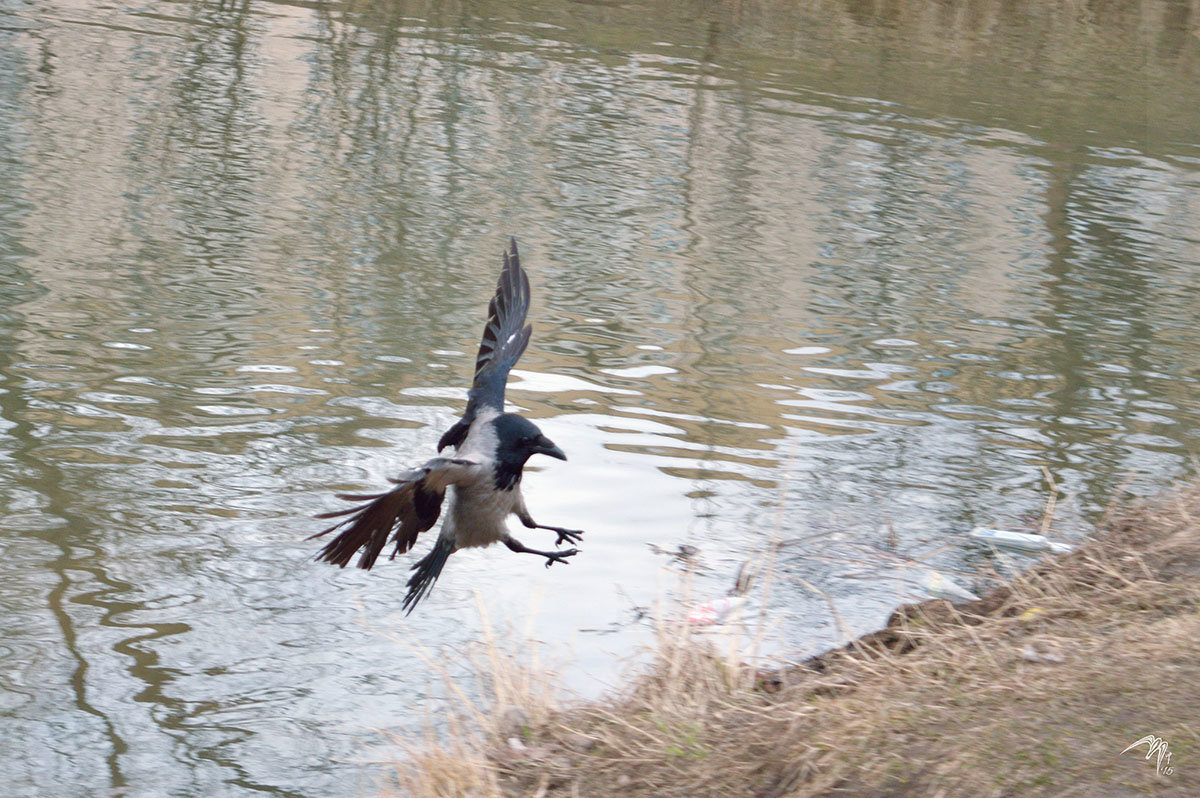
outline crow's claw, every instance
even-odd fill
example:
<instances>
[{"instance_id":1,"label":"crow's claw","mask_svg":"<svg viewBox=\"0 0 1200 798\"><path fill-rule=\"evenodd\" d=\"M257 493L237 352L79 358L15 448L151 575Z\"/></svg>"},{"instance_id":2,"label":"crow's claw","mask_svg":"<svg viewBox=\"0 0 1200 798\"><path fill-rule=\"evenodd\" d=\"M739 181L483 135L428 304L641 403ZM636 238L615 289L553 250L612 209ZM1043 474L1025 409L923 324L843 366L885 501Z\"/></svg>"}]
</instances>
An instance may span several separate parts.
<instances>
[{"instance_id":1,"label":"crow's claw","mask_svg":"<svg viewBox=\"0 0 1200 798\"><path fill-rule=\"evenodd\" d=\"M559 551L546 555L547 559L546 566L547 568L556 562L562 562L565 564L569 564L566 559L580 552L578 549L572 548L564 551Z\"/></svg>"},{"instance_id":2,"label":"crow's claw","mask_svg":"<svg viewBox=\"0 0 1200 798\"><path fill-rule=\"evenodd\" d=\"M564 542L575 543L579 543L583 534L583 530L578 530L560 529L555 546L561 546Z\"/></svg>"}]
</instances>

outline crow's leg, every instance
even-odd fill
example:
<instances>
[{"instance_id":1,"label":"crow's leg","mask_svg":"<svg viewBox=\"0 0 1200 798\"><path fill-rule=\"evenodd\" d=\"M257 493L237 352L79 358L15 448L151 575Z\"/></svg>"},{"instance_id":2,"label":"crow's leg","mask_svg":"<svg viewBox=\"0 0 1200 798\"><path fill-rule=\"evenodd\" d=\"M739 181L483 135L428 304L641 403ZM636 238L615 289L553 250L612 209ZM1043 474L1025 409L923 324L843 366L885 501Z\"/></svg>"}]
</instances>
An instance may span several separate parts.
<instances>
[{"instance_id":1,"label":"crow's leg","mask_svg":"<svg viewBox=\"0 0 1200 798\"><path fill-rule=\"evenodd\" d=\"M578 553L578 550L573 548L561 551L549 552L541 551L528 548L514 538L510 537L506 537L503 541L510 550L517 553L529 553L542 556L547 559L546 568L556 562L561 562L566 563L566 558L573 556Z\"/></svg>"},{"instance_id":2,"label":"crow's leg","mask_svg":"<svg viewBox=\"0 0 1200 798\"><path fill-rule=\"evenodd\" d=\"M565 541L572 543L579 543L582 537L583 531L563 528L555 526L543 525L536 523L530 514L526 511L517 514L523 524L528 528L536 528L549 530L558 533L558 537L555 546L561 545Z\"/></svg>"}]
</instances>

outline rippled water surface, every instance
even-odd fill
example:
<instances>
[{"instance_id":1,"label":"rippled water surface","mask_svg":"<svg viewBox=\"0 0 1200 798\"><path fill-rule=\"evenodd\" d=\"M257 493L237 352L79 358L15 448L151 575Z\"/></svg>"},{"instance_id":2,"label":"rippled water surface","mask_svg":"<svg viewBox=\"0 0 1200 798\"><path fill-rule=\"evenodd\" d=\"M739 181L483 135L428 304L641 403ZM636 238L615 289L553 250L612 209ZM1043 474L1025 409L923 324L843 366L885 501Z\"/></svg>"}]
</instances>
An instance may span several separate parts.
<instances>
[{"instance_id":1,"label":"rippled water surface","mask_svg":"<svg viewBox=\"0 0 1200 798\"><path fill-rule=\"evenodd\" d=\"M476 593L494 624L524 626L568 658L567 683L585 695L605 688L647 629L634 618L672 583L663 549L699 549L698 592L721 595L741 562L782 539L768 605L789 646L803 654L879 624L902 597L895 581L854 564L855 552L914 558L969 576L986 558L964 538L974 524L1020 527L1038 516L1053 478L1066 533L1080 530L1121 487L1148 494L1189 473L1200 448L1200 7L1192 0L1073 4L781 2L113 2L0 0L0 756L7 795L343 795L368 790L385 771L360 761L387 752L383 731L409 734L443 711L439 678L419 645L457 674L481 624ZM416 615L400 620L404 563L365 573L312 563L311 514L336 507L334 489L366 489L425 456L461 408L500 249L510 233L519 237L533 284L535 336L508 393L571 457L537 464L525 491L539 521L586 528L585 551L564 569L496 550L460 553Z\"/></svg>"}]
</instances>

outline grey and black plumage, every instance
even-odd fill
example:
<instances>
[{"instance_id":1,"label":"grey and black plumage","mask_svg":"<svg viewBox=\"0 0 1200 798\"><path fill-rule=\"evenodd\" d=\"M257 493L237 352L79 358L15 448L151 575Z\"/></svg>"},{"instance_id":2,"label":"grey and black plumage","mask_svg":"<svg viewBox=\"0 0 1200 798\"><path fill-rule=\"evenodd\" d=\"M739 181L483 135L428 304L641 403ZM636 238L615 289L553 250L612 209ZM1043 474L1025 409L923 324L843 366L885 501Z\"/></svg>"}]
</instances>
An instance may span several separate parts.
<instances>
[{"instance_id":1,"label":"grey and black plumage","mask_svg":"<svg viewBox=\"0 0 1200 798\"><path fill-rule=\"evenodd\" d=\"M527 548L507 532L506 517L516 515L526 527L556 531L556 545L579 542L582 531L536 524L525 505L520 486L524 464L535 453L566 460L566 455L531 422L518 414L503 412L507 376L527 346L533 328L525 323L530 301L529 280L520 263L515 239L510 239L510 249L503 254L503 265L477 355L474 378L463 417L440 437L438 451L454 447L454 457L439 456L391 480L395 487L380 494L339 494L339 498L360 503L353 507L316 516L325 519L342 519L309 539L341 530L318 552L317 559L344 567L358 554L357 567L370 570L389 541L394 544L390 559L413 548L420 534L434 527L445 503L446 512L437 541L431 551L413 565L402 607L409 613L431 589L451 553L463 548L487 546L502 541L511 551L545 556L547 567L579 553L575 548L541 551Z\"/></svg>"}]
</instances>

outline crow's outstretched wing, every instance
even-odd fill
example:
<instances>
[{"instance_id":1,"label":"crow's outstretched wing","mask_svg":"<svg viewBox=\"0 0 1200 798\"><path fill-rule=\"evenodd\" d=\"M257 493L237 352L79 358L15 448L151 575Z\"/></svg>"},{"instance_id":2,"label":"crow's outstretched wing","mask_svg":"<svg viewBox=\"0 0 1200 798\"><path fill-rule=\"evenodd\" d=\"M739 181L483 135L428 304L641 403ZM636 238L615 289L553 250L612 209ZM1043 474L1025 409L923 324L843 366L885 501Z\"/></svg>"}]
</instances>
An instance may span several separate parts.
<instances>
[{"instance_id":1,"label":"crow's outstretched wing","mask_svg":"<svg viewBox=\"0 0 1200 798\"><path fill-rule=\"evenodd\" d=\"M343 518L335 524L307 538L312 539L343 529L321 549L316 559L345 567L361 548L362 552L357 564L360 569L371 569L390 536L395 545L391 557L411 550L420 533L429 529L436 523L447 486L465 478L477 464L471 460L451 458L434 458L420 467L391 480L397 487L381 494L338 494L338 498L363 503L352 508L316 515L320 519Z\"/></svg>"},{"instance_id":2,"label":"crow's outstretched wing","mask_svg":"<svg viewBox=\"0 0 1200 798\"><path fill-rule=\"evenodd\" d=\"M503 412L505 388L509 372L519 359L528 344L532 330L525 322L530 300L530 288L528 278L521 266L515 239L510 239L510 249L503 254L503 267L498 280L496 292L489 305L488 318L477 355L474 378L464 416L440 438L438 445L439 452L447 446L457 446L464 440L470 425L480 410L487 409Z\"/></svg>"}]
</instances>

